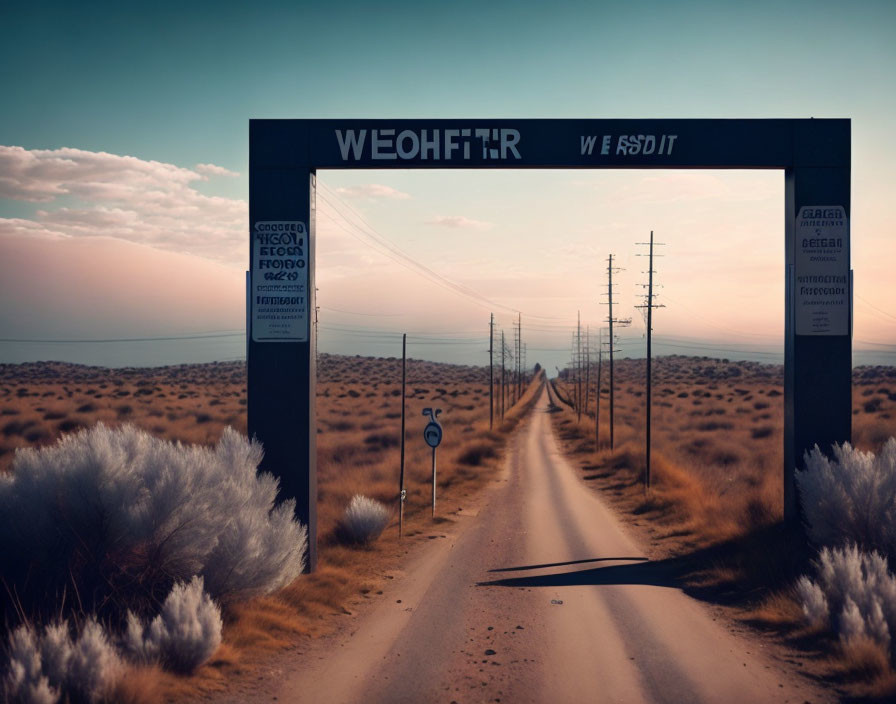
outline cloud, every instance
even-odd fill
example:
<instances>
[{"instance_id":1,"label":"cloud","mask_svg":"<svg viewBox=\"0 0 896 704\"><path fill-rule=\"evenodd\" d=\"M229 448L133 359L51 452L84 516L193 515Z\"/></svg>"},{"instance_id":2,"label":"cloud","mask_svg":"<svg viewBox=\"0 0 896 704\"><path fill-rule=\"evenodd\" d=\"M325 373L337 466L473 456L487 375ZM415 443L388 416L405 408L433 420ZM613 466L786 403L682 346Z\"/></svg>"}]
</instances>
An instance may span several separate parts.
<instances>
[{"instance_id":1,"label":"cloud","mask_svg":"<svg viewBox=\"0 0 896 704\"><path fill-rule=\"evenodd\" d=\"M29 150L13 146L0 146L0 198L50 204L64 197L65 205L38 209L32 219L0 219L0 232L7 234L25 234L35 237L108 237L150 246L162 250L196 255L213 260L230 263L243 262L247 256L248 208L246 201L202 194L191 185L207 178L205 174L234 175L230 171L211 164L201 164L192 170L165 163L106 153L67 148L52 150Z\"/></svg>"},{"instance_id":2,"label":"cloud","mask_svg":"<svg viewBox=\"0 0 896 704\"><path fill-rule=\"evenodd\" d=\"M371 198L369 199L381 198L397 200L405 200L411 197L408 193L403 192L386 185L373 183L347 187L339 187L334 190L340 195L352 198Z\"/></svg>"},{"instance_id":3,"label":"cloud","mask_svg":"<svg viewBox=\"0 0 896 704\"><path fill-rule=\"evenodd\" d=\"M0 237L14 237L23 236L32 239L62 239L66 238L65 232L55 231L41 224L31 220L19 218L0 218Z\"/></svg>"},{"instance_id":4,"label":"cloud","mask_svg":"<svg viewBox=\"0 0 896 704\"><path fill-rule=\"evenodd\" d=\"M240 173L236 172L217 165L204 163L200 163L195 166L196 171L207 176L239 177Z\"/></svg>"},{"instance_id":5,"label":"cloud","mask_svg":"<svg viewBox=\"0 0 896 704\"><path fill-rule=\"evenodd\" d=\"M492 223L477 220L461 216L436 216L425 221L425 224L450 228L455 229L466 229L484 230L492 228Z\"/></svg>"},{"instance_id":6,"label":"cloud","mask_svg":"<svg viewBox=\"0 0 896 704\"><path fill-rule=\"evenodd\" d=\"M133 157L69 148L50 150L29 150L14 146L0 146L0 197L36 202L49 202L59 196L68 195L91 197L120 197L128 192L158 188L166 190L185 187L189 182L203 178L197 172L161 162L143 160Z\"/></svg>"}]
</instances>

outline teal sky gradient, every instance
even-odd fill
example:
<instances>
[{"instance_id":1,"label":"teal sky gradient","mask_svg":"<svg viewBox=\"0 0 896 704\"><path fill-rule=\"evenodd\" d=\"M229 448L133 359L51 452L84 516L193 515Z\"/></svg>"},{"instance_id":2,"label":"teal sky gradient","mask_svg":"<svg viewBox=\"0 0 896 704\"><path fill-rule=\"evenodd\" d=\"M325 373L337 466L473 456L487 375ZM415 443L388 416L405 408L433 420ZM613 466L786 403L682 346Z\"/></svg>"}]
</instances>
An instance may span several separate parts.
<instances>
[{"instance_id":1,"label":"teal sky gradient","mask_svg":"<svg viewBox=\"0 0 896 704\"><path fill-rule=\"evenodd\" d=\"M894 188L896 89L896 3L891 1L827 2L522 2L257 2L252 4L220 2L6 2L0 10L0 145L46 150L68 147L190 167L211 163L240 174L193 183L197 193L246 201L249 118L378 117L586 117L681 118L846 117L853 119L853 255L858 291L889 314L896 313L886 262L893 260L891 200ZM326 173L321 176L333 189L377 182L409 195L407 200L354 201L354 206L400 247L455 278L489 288L488 277L473 258L427 245L424 222L436 215L461 215L488 223L490 257L520 239L533 243L550 225L584 238L612 203L604 200L577 214L575 203L596 188L617 188L626 194L640 187L635 175L587 174L568 172L543 178L519 175L500 180L484 173L418 175L399 171ZM724 193L736 184L757 190L753 202L767 211L756 223L778 223L781 196L766 193L775 176L734 177L717 185L720 209L733 210ZM694 208L686 205L674 209L654 200L650 219L636 220L642 205L614 214L640 229L621 236L627 249L653 221L662 231L664 215L684 220ZM0 218L36 218L39 210L79 205L76 198L63 195L50 205L0 197ZM543 207L539 223L529 224L520 209L537 198ZM536 257L508 264L517 276L540 265ZM780 225L759 246L777 254ZM485 236L467 231L451 235L472 247ZM780 261L759 277L780 282ZM896 342L896 326L874 338ZM589 254L604 256L609 246L600 241ZM627 225L622 221L602 226L622 234ZM698 187L679 184L683 200ZM708 209L697 226L714 221ZM338 247L324 259L337 262Z\"/></svg>"},{"instance_id":2,"label":"teal sky gradient","mask_svg":"<svg viewBox=\"0 0 896 704\"><path fill-rule=\"evenodd\" d=\"M0 31L0 57L5 103L0 119L0 134L9 142L28 147L75 146L174 162L207 160L244 172L248 117L416 116L424 117L577 116L624 117L851 117L872 127L896 106L892 84L896 50L896 6L891 2L731 2L525 3L521 2L383 3L253 3L251 11L244 3L5 3Z\"/></svg>"}]
</instances>

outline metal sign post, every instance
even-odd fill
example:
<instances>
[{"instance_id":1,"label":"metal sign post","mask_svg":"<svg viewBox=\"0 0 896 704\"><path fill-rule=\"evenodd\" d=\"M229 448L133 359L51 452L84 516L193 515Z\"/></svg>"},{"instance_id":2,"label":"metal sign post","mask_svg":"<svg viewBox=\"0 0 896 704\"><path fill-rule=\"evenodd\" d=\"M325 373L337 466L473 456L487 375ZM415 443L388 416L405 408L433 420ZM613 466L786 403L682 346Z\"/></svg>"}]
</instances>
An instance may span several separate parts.
<instances>
[{"instance_id":1,"label":"metal sign post","mask_svg":"<svg viewBox=\"0 0 896 704\"><path fill-rule=\"evenodd\" d=\"M406 348L407 334L404 332L402 340L402 371L401 394L401 425L400 448L400 468L399 491L399 538L403 538L403 521L404 505L407 495L404 484L405 470L405 429L406 407L406 377L407 361Z\"/></svg>"},{"instance_id":2,"label":"metal sign post","mask_svg":"<svg viewBox=\"0 0 896 704\"><path fill-rule=\"evenodd\" d=\"M316 449L314 328L311 324L314 302L315 182L317 169L448 169L486 168L509 169L778 169L785 173L785 363L783 488L785 521L798 526L800 514L793 473L803 465L803 454L815 445L830 454L832 444L851 440L852 400L852 277L850 268L851 122L843 119L386 119L252 119L249 124L249 232L250 282L248 348L248 433L263 444L265 453L261 468L279 478L279 499L296 499L296 517L308 527L309 571L316 562Z\"/></svg>"},{"instance_id":3,"label":"metal sign post","mask_svg":"<svg viewBox=\"0 0 896 704\"><path fill-rule=\"evenodd\" d=\"M430 420L424 429L423 435L425 441L432 449L432 515L434 518L436 503L436 451L442 439L442 428L437 419L441 413L441 409L424 408L423 411L423 416L429 416Z\"/></svg>"}]
</instances>

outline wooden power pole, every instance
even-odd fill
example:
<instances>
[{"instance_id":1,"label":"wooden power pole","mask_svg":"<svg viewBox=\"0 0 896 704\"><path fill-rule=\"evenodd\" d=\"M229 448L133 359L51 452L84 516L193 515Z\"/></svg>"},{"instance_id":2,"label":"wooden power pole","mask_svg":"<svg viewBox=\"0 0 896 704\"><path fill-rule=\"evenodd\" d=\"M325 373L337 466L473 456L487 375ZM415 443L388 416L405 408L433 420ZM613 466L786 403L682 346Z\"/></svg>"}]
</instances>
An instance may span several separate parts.
<instances>
[{"instance_id":1,"label":"wooden power pole","mask_svg":"<svg viewBox=\"0 0 896 704\"><path fill-rule=\"evenodd\" d=\"M652 336L652 310L663 305L654 303L653 283L654 234L651 230L649 243L637 243L643 245L649 245L648 260L648 278L646 299L643 305L637 307L646 310L646 386L645 451L645 491L649 490L651 478L651 428L652 406L652 352L651 348Z\"/></svg>"},{"instance_id":2,"label":"wooden power pole","mask_svg":"<svg viewBox=\"0 0 896 704\"><path fill-rule=\"evenodd\" d=\"M399 504L399 537L401 538L403 534L403 510L406 494L404 486L405 470L405 444L406 412L406 335L404 332L402 344L402 374L401 397L401 427L400 450L400 481Z\"/></svg>"},{"instance_id":3,"label":"wooden power pole","mask_svg":"<svg viewBox=\"0 0 896 704\"><path fill-rule=\"evenodd\" d=\"M622 269L613 266L613 256L611 253L608 258L608 287L607 291L609 311L607 320L609 327L609 340L608 344L609 356L609 426L610 450L614 449L614 393L615 389L614 382L614 356L615 348L614 325L626 326L631 324L631 319L618 319L613 316L613 285L612 281L614 271L622 271Z\"/></svg>"},{"instance_id":4,"label":"wooden power pole","mask_svg":"<svg viewBox=\"0 0 896 704\"><path fill-rule=\"evenodd\" d=\"M494 330L494 314L492 313L490 317L489 330L490 334L489 349L489 428L493 430L494 418L494 389L493 366L493 352Z\"/></svg>"}]
</instances>

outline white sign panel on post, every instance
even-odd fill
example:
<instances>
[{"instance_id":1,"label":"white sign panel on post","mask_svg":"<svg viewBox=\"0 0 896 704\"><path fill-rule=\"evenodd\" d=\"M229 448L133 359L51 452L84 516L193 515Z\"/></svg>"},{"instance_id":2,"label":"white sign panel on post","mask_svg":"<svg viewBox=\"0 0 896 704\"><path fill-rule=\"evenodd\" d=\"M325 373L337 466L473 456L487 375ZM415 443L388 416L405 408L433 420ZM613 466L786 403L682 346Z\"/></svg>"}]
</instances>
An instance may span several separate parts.
<instances>
[{"instance_id":1,"label":"white sign panel on post","mask_svg":"<svg viewBox=\"0 0 896 704\"><path fill-rule=\"evenodd\" d=\"M849 263L849 223L843 206L806 206L800 209L795 225L795 248L794 297L795 333L799 335L848 335L850 318Z\"/></svg>"},{"instance_id":2,"label":"white sign panel on post","mask_svg":"<svg viewBox=\"0 0 896 704\"><path fill-rule=\"evenodd\" d=\"M298 221L257 221L252 234L252 245L251 336L255 342L276 342L280 341L303 342L308 340L308 237L305 223Z\"/></svg>"}]
</instances>

